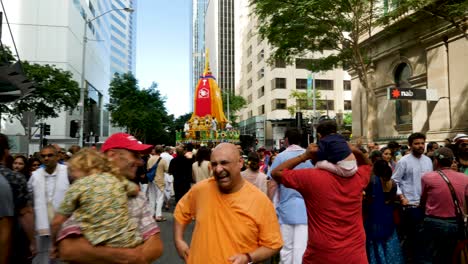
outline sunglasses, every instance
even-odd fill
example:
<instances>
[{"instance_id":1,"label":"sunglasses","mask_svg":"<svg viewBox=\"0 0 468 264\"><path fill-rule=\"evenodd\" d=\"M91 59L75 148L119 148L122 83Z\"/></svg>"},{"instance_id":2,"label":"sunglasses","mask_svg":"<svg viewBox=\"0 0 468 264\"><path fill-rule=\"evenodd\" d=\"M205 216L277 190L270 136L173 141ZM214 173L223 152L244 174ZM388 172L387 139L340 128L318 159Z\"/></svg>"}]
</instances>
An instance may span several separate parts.
<instances>
[{"instance_id":1,"label":"sunglasses","mask_svg":"<svg viewBox=\"0 0 468 264\"><path fill-rule=\"evenodd\" d=\"M53 157L56 155L54 154L43 154L39 155L43 158L48 157L51 158L49 157Z\"/></svg>"}]
</instances>

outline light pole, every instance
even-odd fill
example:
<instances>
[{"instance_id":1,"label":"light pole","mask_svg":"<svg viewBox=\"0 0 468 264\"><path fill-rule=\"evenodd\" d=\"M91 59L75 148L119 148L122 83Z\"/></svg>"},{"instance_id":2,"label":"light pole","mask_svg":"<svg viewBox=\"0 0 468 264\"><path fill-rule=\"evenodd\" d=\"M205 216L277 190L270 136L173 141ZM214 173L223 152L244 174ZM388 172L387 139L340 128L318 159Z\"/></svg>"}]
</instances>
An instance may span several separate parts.
<instances>
[{"instance_id":1,"label":"light pole","mask_svg":"<svg viewBox=\"0 0 468 264\"><path fill-rule=\"evenodd\" d=\"M80 97L78 106L79 106L80 111L79 136L79 140L78 145L83 148L84 116L84 102L86 87L85 81L86 59L86 48L88 39L87 38L87 29L90 24L97 19L111 12L121 10L131 13L135 10L127 7L127 8L116 9L112 9L90 19L85 18L83 38L82 61L81 80Z\"/></svg>"}]
</instances>

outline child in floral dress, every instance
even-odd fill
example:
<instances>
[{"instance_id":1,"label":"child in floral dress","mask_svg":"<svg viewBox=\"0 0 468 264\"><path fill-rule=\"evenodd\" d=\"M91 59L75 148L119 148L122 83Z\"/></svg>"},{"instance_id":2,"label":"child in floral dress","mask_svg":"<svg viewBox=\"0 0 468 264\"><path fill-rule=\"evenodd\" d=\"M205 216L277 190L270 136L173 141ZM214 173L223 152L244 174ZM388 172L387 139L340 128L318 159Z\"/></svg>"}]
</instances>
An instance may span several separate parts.
<instances>
[{"instance_id":1,"label":"child in floral dress","mask_svg":"<svg viewBox=\"0 0 468 264\"><path fill-rule=\"evenodd\" d=\"M76 180L69 188L61 205L52 222L52 238L55 240L56 235L61 226L72 214L77 222L79 222L84 236L92 245L104 245L114 247L134 247L142 243L142 239L137 229L137 223L131 220L128 210L128 196L136 196L139 191L138 186L119 175L118 170L112 168L105 156L95 150L89 149L83 149L70 159L68 164L69 172Z\"/></svg>"}]
</instances>

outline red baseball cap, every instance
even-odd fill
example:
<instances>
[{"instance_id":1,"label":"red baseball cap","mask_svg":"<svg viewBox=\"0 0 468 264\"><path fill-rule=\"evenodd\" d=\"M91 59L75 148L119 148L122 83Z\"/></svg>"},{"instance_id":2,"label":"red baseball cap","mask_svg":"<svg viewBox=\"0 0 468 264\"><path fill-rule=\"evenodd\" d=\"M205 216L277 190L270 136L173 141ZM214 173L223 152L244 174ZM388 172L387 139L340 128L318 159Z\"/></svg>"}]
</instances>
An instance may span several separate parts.
<instances>
[{"instance_id":1,"label":"red baseball cap","mask_svg":"<svg viewBox=\"0 0 468 264\"><path fill-rule=\"evenodd\" d=\"M134 151L142 153L149 153L153 147L152 145L143 144L134 137L128 134L124 133L116 133L112 135L104 142L104 143L101 148L101 151L104 152L111 149L124 149L132 151Z\"/></svg>"}]
</instances>

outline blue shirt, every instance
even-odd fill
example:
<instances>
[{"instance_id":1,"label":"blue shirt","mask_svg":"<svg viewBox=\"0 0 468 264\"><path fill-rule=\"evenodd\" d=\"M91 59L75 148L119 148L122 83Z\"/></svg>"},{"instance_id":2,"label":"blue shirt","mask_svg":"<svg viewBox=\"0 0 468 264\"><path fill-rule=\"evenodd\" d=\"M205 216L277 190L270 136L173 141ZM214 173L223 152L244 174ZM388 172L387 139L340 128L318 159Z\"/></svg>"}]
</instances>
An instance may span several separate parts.
<instances>
[{"instance_id":1,"label":"blue shirt","mask_svg":"<svg viewBox=\"0 0 468 264\"><path fill-rule=\"evenodd\" d=\"M408 154L400 159L396 165L392 178L397 184L397 194L399 195L403 194L408 201L410 205L419 205L420 201L421 193L421 181L422 175L428 172L433 171L433 165L431 160L427 156L423 155L419 158L416 157L412 154Z\"/></svg>"},{"instance_id":2,"label":"blue shirt","mask_svg":"<svg viewBox=\"0 0 468 264\"><path fill-rule=\"evenodd\" d=\"M284 187L285 186L279 183L279 200L276 207L276 210L280 224L296 225L299 224L307 224L307 215L304 200L300 193L293 189ZM272 164L271 168L268 172L269 179L271 176L271 171L280 164L290 159L300 155L306 151L302 148L296 145L291 145L285 150L277 155ZM298 165L293 169L313 168L311 161L307 161Z\"/></svg>"}]
</instances>

